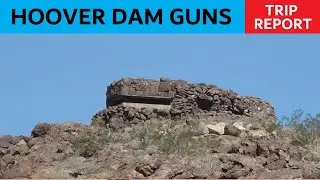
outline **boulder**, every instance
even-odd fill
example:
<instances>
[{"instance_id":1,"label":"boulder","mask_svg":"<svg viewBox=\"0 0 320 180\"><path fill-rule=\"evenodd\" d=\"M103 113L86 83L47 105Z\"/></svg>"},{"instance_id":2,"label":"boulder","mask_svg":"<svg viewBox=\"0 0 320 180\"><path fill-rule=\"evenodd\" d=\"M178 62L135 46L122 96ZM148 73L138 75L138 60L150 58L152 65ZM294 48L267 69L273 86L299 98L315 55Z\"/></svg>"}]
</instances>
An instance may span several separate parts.
<instances>
[{"instance_id":1,"label":"boulder","mask_svg":"<svg viewBox=\"0 0 320 180\"><path fill-rule=\"evenodd\" d=\"M160 167L162 163L160 159L159 161L158 159L152 162L144 163L144 162L137 164L136 168L134 169L138 172L142 174L143 174L144 177L147 177L151 175Z\"/></svg>"},{"instance_id":2,"label":"boulder","mask_svg":"<svg viewBox=\"0 0 320 180\"><path fill-rule=\"evenodd\" d=\"M52 127L52 125L45 123L39 123L41 124L37 124L34 128L31 133L32 137L41 137L47 135L45 134L49 134Z\"/></svg>"},{"instance_id":3,"label":"boulder","mask_svg":"<svg viewBox=\"0 0 320 180\"><path fill-rule=\"evenodd\" d=\"M7 165L13 162L15 158L13 158L15 157L10 154L7 154L3 156L2 159L5 165Z\"/></svg>"},{"instance_id":4,"label":"boulder","mask_svg":"<svg viewBox=\"0 0 320 180\"><path fill-rule=\"evenodd\" d=\"M222 122L214 125L210 125L212 124L207 125L207 127L209 131L209 133L220 135L223 135L225 131L225 128L226 124Z\"/></svg>"},{"instance_id":5,"label":"boulder","mask_svg":"<svg viewBox=\"0 0 320 180\"><path fill-rule=\"evenodd\" d=\"M240 135L242 131L233 125L226 125L224 129L224 134L227 135L236 136L240 136Z\"/></svg>"},{"instance_id":6,"label":"boulder","mask_svg":"<svg viewBox=\"0 0 320 180\"><path fill-rule=\"evenodd\" d=\"M211 103L213 99L212 97L205 94L200 94L197 96L197 100L199 108L205 110L209 110L211 107Z\"/></svg>"},{"instance_id":7,"label":"boulder","mask_svg":"<svg viewBox=\"0 0 320 180\"><path fill-rule=\"evenodd\" d=\"M6 154L7 154L8 151L7 148L0 147L0 157Z\"/></svg>"},{"instance_id":8,"label":"boulder","mask_svg":"<svg viewBox=\"0 0 320 180\"><path fill-rule=\"evenodd\" d=\"M214 153L221 153L225 154L230 153L238 153L239 151L240 144L240 140L232 137L224 136L219 136L217 140L218 143L213 147L212 148L211 152Z\"/></svg>"},{"instance_id":9,"label":"boulder","mask_svg":"<svg viewBox=\"0 0 320 180\"><path fill-rule=\"evenodd\" d=\"M243 127L245 126L244 125L243 122L235 122L233 125L233 126L242 131L245 131L247 129Z\"/></svg>"}]
</instances>

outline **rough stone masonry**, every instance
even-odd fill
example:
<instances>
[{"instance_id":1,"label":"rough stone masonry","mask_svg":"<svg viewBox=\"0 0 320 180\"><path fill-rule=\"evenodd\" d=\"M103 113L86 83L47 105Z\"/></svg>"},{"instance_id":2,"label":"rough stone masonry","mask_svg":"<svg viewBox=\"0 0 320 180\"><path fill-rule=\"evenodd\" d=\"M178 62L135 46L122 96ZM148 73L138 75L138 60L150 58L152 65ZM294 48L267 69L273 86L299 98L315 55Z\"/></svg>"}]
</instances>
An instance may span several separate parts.
<instances>
[{"instance_id":1,"label":"rough stone masonry","mask_svg":"<svg viewBox=\"0 0 320 180\"><path fill-rule=\"evenodd\" d=\"M162 78L159 80L155 80L140 78L125 78L114 82L108 86L106 94L106 104L107 108L95 114L93 118L92 124L102 126L109 124L115 129L121 128L127 123L131 123L135 124L150 119L166 119L179 120L187 118L217 119L219 116L221 120L245 118L252 120L252 116L256 121L261 123L267 120L275 121L275 115L274 108L267 102L259 98L248 96L241 96L231 90L225 90L213 85L209 85L201 83L197 84L190 84L183 80L171 80L167 78Z\"/></svg>"}]
</instances>

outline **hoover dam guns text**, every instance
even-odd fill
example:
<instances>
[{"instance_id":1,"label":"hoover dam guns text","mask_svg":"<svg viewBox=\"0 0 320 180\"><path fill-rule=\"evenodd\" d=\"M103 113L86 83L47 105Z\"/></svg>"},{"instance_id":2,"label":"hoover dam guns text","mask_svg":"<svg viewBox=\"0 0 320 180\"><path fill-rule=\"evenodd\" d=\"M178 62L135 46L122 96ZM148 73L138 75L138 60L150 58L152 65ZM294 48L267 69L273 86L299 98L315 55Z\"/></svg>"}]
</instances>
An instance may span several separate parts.
<instances>
[{"instance_id":1,"label":"hoover dam guns text","mask_svg":"<svg viewBox=\"0 0 320 180\"><path fill-rule=\"evenodd\" d=\"M54 8L46 10L35 8L30 10L24 9L20 10L12 9L12 24L15 25L19 23L26 24L39 25L44 24L57 25L61 23L65 24L66 23L70 25L74 24L87 25L103 25L108 23L106 16L109 15L102 9L58 9ZM204 24L208 24L217 25L215 24L227 25L231 23L232 19L230 15L231 10L227 8L219 9L183 9L177 8L170 11L169 18L170 22L175 25L189 24L191 25ZM155 11L148 9L133 9L129 12L123 9L112 9L112 24L116 25L137 23L143 25L147 25L152 23L157 24L163 24L163 20L165 16L162 9L158 9Z\"/></svg>"}]
</instances>

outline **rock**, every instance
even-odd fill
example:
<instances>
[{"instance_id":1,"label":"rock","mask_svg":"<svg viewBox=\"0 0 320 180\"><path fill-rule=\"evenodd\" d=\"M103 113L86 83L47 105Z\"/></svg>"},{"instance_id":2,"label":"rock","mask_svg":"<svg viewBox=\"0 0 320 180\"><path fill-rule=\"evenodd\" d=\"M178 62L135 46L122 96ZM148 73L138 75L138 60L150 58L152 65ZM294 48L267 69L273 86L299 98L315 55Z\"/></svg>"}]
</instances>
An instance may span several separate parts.
<instances>
[{"instance_id":1,"label":"rock","mask_svg":"<svg viewBox=\"0 0 320 180\"><path fill-rule=\"evenodd\" d=\"M248 124L247 124L245 128L248 130L257 130L261 129L262 124L259 122L254 122L256 121L252 122Z\"/></svg>"},{"instance_id":2,"label":"rock","mask_svg":"<svg viewBox=\"0 0 320 180\"><path fill-rule=\"evenodd\" d=\"M213 146L211 152L214 153L225 153L223 154L230 153L237 153L239 152L239 148L240 144L239 145L239 140L227 137L219 137L217 140L218 143Z\"/></svg>"},{"instance_id":3,"label":"rock","mask_svg":"<svg viewBox=\"0 0 320 180\"><path fill-rule=\"evenodd\" d=\"M27 144L29 148L30 148L36 144L37 144L43 141L43 139L38 137L37 138L33 138L29 140Z\"/></svg>"},{"instance_id":4,"label":"rock","mask_svg":"<svg viewBox=\"0 0 320 180\"><path fill-rule=\"evenodd\" d=\"M8 148L10 144L10 142L12 138L12 136L0 136L0 148Z\"/></svg>"},{"instance_id":5,"label":"rock","mask_svg":"<svg viewBox=\"0 0 320 180\"><path fill-rule=\"evenodd\" d=\"M155 178L159 179L178 178L206 179L231 178L277 178L282 177L287 178L298 177L316 178L318 173L318 162L314 159L303 159L308 153L306 148L292 146L285 141L277 141L266 139L245 138L241 137L226 135L218 135L213 134L206 136L192 136L192 142L196 139L207 140L204 145L198 146L183 146L188 143L188 138L183 137L183 143L177 143L183 148L199 148L199 154L193 155L179 154L179 152L167 154L160 151L163 145L159 144L160 141L142 148L139 140L140 136L145 135L140 125L125 125L124 131L112 131L111 137L121 137L126 135L125 141L99 140L99 147L94 156L86 158L79 158L77 153L67 153L68 149L78 151L74 148L70 137L79 137L69 132L77 132L81 135L87 132L101 132L96 130L95 127L85 127L81 130L74 127L70 129L65 126L56 125L54 129L48 134L42 137L33 138L28 141L21 140L14 145L9 145L9 149L10 153L0 158L0 177L15 178L58 179L91 178L95 179L99 177L104 179L127 178L127 174L131 178ZM204 120L198 121L193 118L195 124L177 121L173 122L167 119L161 120L146 120L145 124L156 125L157 129L152 130L148 133L150 140L162 140L157 134L153 134L153 130L157 132L176 127L176 133L186 129L192 127L194 131L201 131L207 127ZM287 157L298 153L303 157L300 161ZM21 147L30 147L28 154L23 155ZM168 143L174 145L178 142L172 139L166 139ZM137 140L137 146L133 148L132 142ZM181 141L179 135L176 140ZM32 167L32 173L30 173L30 167ZM91 143L93 148L96 144ZM35 161L31 161L33 157Z\"/></svg>"},{"instance_id":6,"label":"rock","mask_svg":"<svg viewBox=\"0 0 320 180\"><path fill-rule=\"evenodd\" d=\"M2 172L5 171L7 165L0 157L0 177L1 179Z\"/></svg>"},{"instance_id":7,"label":"rock","mask_svg":"<svg viewBox=\"0 0 320 180\"><path fill-rule=\"evenodd\" d=\"M250 171L249 169L243 168L242 167L238 165L239 166L235 166L230 170L225 173L221 174L220 179L237 179L242 178L248 175Z\"/></svg>"},{"instance_id":8,"label":"rock","mask_svg":"<svg viewBox=\"0 0 320 180\"><path fill-rule=\"evenodd\" d=\"M20 150L19 146L15 145L13 145L9 147L8 150L9 150L11 155L13 156L18 155L20 154Z\"/></svg>"},{"instance_id":9,"label":"rock","mask_svg":"<svg viewBox=\"0 0 320 180\"><path fill-rule=\"evenodd\" d=\"M268 157L267 158L267 164L271 164L279 160L278 154L277 156L275 153L273 153Z\"/></svg>"},{"instance_id":10,"label":"rock","mask_svg":"<svg viewBox=\"0 0 320 180\"><path fill-rule=\"evenodd\" d=\"M232 162L229 162L222 164L221 168L222 170L222 172L226 172L230 170L234 167L234 164Z\"/></svg>"},{"instance_id":11,"label":"rock","mask_svg":"<svg viewBox=\"0 0 320 180\"><path fill-rule=\"evenodd\" d=\"M29 159L25 158L26 159L21 160L14 166L9 171L5 172L2 176L2 178L7 179L11 179L16 178L14 179L21 178L30 178L32 171L33 165L31 161Z\"/></svg>"},{"instance_id":12,"label":"rock","mask_svg":"<svg viewBox=\"0 0 320 180\"><path fill-rule=\"evenodd\" d=\"M15 145L21 141L22 140L26 142L28 142L30 139L30 137L22 136L14 136L16 137L12 137L10 143L14 145Z\"/></svg>"},{"instance_id":13,"label":"rock","mask_svg":"<svg viewBox=\"0 0 320 180\"><path fill-rule=\"evenodd\" d=\"M167 77L161 77L160 80L160 82L170 82L170 79Z\"/></svg>"},{"instance_id":14,"label":"rock","mask_svg":"<svg viewBox=\"0 0 320 180\"><path fill-rule=\"evenodd\" d=\"M28 144L23 140L21 140L15 145L20 146L24 146Z\"/></svg>"},{"instance_id":15,"label":"rock","mask_svg":"<svg viewBox=\"0 0 320 180\"><path fill-rule=\"evenodd\" d=\"M132 170L128 176L133 179L143 179L144 177L144 175L140 173L135 170Z\"/></svg>"},{"instance_id":16,"label":"rock","mask_svg":"<svg viewBox=\"0 0 320 180\"><path fill-rule=\"evenodd\" d=\"M267 172L263 172L256 178L259 179L294 179L301 178L303 177L302 172L302 170L288 169L278 169L278 170Z\"/></svg>"},{"instance_id":17,"label":"rock","mask_svg":"<svg viewBox=\"0 0 320 180\"><path fill-rule=\"evenodd\" d=\"M242 103L244 102L239 102L238 100L238 102L234 104L232 111L237 114L244 114L245 111L247 107L246 104Z\"/></svg>"},{"instance_id":18,"label":"rock","mask_svg":"<svg viewBox=\"0 0 320 180\"><path fill-rule=\"evenodd\" d=\"M320 179L320 170L316 165L312 163L307 163L309 164L305 164L303 167L303 178L306 179Z\"/></svg>"},{"instance_id":19,"label":"rock","mask_svg":"<svg viewBox=\"0 0 320 180\"><path fill-rule=\"evenodd\" d=\"M268 136L267 132L266 132L262 130L250 130L249 132L249 136L258 138L263 137L267 137Z\"/></svg>"},{"instance_id":20,"label":"rock","mask_svg":"<svg viewBox=\"0 0 320 180\"><path fill-rule=\"evenodd\" d=\"M49 134L50 131L52 127L52 125L45 123L39 123L41 124L37 124L32 131L31 135L33 136L31 137L41 137L47 134Z\"/></svg>"},{"instance_id":21,"label":"rock","mask_svg":"<svg viewBox=\"0 0 320 180\"><path fill-rule=\"evenodd\" d=\"M178 176L183 174L183 172L184 172L182 168L180 170L179 165L164 164L166 165L160 166L160 167L154 174L152 177L154 179L172 179Z\"/></svg>"},{"instance_id":22,"label":"rock","mask_svg":"<svg viewBox=\"0 0 320 180\"><path fill-rule=\"evenodd\" d=\"M273 170L282 169L286 167L286 163L288 163L284 160L279 160L272 162L264 167L267 168L269 170Z\"/></svg>"},{"instance_id":23,"label":"rock","mask_svg":"<svg viewBox=\"0 0 320 180\"><path fill-rule=\"evenodd\" d=\"M10 146L8 149L9 150L11 155L15 156L16 155L21 155L23 156L28 154L29 152L29 148L27 144L27 143L22 140L24 143L21 142L20 144Z\"/></svg>"},{"instance_id":24,"label":"rock","mask_svg":"<svg viewBox=\"0 0 320 180\"><path fill-rule=\"evenodd\" d=\"M294 146L293 146L289 148L288 151L288 155L289 155L291 159L298 161L300 161L302 158L302 153L300 152L298 147Z\"/></svg>"},{"instance_id":25,"label":"rock","mask_svg":"<svg viewBox=\"0 0 320 180\"><path fill-rule=\"evenodd\" d=\"M156 160L156 161L150 164L148 163L139 163L135 169L138 172L144 175L144 177L147 177L151 175L161 166L162 162L160 160Z\"/></svg>"},{"instance_id":26,"label":"rock","mask_svg":"<svg viewBox=\"0 0 320 180\"><path fill-rule=\"evenodd\" d=\"M207 127L209 131L209 133L211 133L219 135L223 135L224 133L225 128L226 124L221 122L222 123L220 123L213 125L209 124L211 125L207 125Z\"/></svg>"},{"instance_id":27,"label":"rock","mask_svg":"<svg viewBox=\"0 0 320 180\"><path fill-rule=\"evenodd\" d=\"M146 120L147 119L142 113L140 116L141 121L142 120Z\"/></svg>"},{"instance_id":28,"label":"rock","mask_svg":"<svg viewBox=\"0 0 320 180\"><path fill-rule=\"evenodd\" d=\"M159 118L163 117L168 118L170 114L170 109L169 111L164 109L163 110L161 109L157 111L157 115Z\"/></svg>"},{"instance_id":29,"label":"rock","mask_svg":"<svg viewBox=\"0 0 320 180\"><path fill-rule=\"evenodd\" d=\"M173 116L176 116L181 114L182 112L183 111L173 108L170 110L170 114Z\"/></svg>"},{"instance_id":30,"label":"rock","mask_svg":"<svg viewBox=\"0 0 320 180\"><path fill-rule=\"evenodd\" d=\"M212 97L215 95L219 93L219 91L215 88L212 88L208 89L209 90L205 93L208 95Z\"/></svg>"},{"instance_id":31,"label":"rock","mask_svg":"<svg viewBox=\"0 0 320 180\"><path fill-rule=\"evenodd\" d=\"M224 134L227 135L236 136L240 136L241 132L241 130L237 128L233 125L226 125L224 129Z\"/></svg>"},{"instance_id":32,"label":"rock","mask_svg":"<svg viewBox=\"0 0 320 180\"><path fill-rule=\"evenodd\" d=\"M259 157L256 157L257 162L262 165L264 166L267 165L267 158L266 158L262 156L257 156Z\"/></svg>"},{"instance_id":33,"label":"rock","mask_svg":"<svg viewBox=\"0 0 320 180\"><path fill-rule=\"evenodd\" d=\"M206 179L210 177L208 176L217 176L214 174L213 173L221 169L221 163L218 158L214 157L209 155L209 156L203 155L205 156L195 157L191 157L187 158L188 160L184 163L185 165L188 164L188 166L184 166L184 170L182 174L180 176L174 177L177 178L183 178L202 179Z\"/></svg>"},{"instance_id":34,"label":"rock","mask_svg":"<svg viewBox=\"0 0 320 180\"><path fill-rule=\"evenodd\" d=\"M151 118L152 110L149 108L144 108L143 110L142 108L142 113L145 115L147 119L150 119Z\"/></svg>"},{"instance_id":35,"label":"rock","mask_svg":"<svg viewBox=\"0 0 320 180\"><path fill-rule=\"evenodd\" d=\"M279 153L279 159L282 160L289 161L290 160L290 156L287 154L282 150L280 150Z\"/></svg>"},{"instance_id":36,"label":"rock","mask_svg":"<svg viewBox=\"0 0 320 180\"><path fill-rule=\"evenodd\" d=\"M243 140L241 143L241 147L239 151L240 151L241 154L249 156L254 156L255 158L257 151L257 144L254 142L252 142L248 140Z\"/></svg>"},{"instance_id":37,"label":"rock","mask_svg":"<svg viewBox=\"0 0 320 180\"><path fill-rule=\"evenodd\" d=\"M246 125L245 129L248 130L253 130L254 128L252 124L250 123ZM259 128L258 126L257 128ZM255 130L256 130L256 129L255 128Z\"/></svg>"},{"instance_id":38,"label":"rock","mask_svg":"<svg viewBox=\"0 0 320 180\"><path fill-rule=\"evenodd\" d=\"M205 110L209 110L211 107L211 103L213 99L213 98L205 94L199 94L197 97L197 101L199 108Z\"/></svg>"},{"instance_id":39,"label":"rock","mask_svg":"<svg viewBox=\"0 0 320 180\"><path fill-rule=\"evenodd\" d=\"M245 126L244 125L243 122L235 122L233 125L233 126L242 131L245 131L247 129L243 127Z\"/></svg>"},{"instance_id":40,"label":"rock","mask_svg":"<svg viewBox=\"0 0 320 180\"><path fill-rule=\"evenodd\" d=\"M6 148L4 148L0 147L0 157L8 153L8 149Z\"/></svg>"},{"instance_id":41,"label":"rock","mask_svg":"<svg viewBox=\"0 0 320 180\"><path fill-rule=\"evenodd\" d=\"M20 146L19 147L19 154L23 156L27 155L28 153L29 155L29 149L28 145L22 145Z\"/></svg>"},{"instance_id":42,"label":"rock","mask_svg":"<svg viewBox=\"0 0 320 180\"><path fill-rule=\"evenodd\" d=\"M197 132L196 135L204 135L209 134L209 131L205 123L204 122L200 122L196 128L197 128L196 131Z\"/></svg>"},{"instance_id":43,"label":"rock","mask_svg":"<svg viewBox=\"0 0 320 180\"><path fill-rule=\"evenodd\" d=\"M106 127L106 120L102 117L94 117L93 119L92 117L91 125L97 127Z\"/></svg>"},{"instance_id":44,"label":"rock","mask_svg":"<svg viewBox=\"0 0 320 180\"><path fill-rule=\"evenodd\" d=\"M169 79L168 81L164 82L166 81L162 81L159 85L158 90L161 92L167 92L171 91L171 85L169 81L170 81Z\"/></svg>"},{"instance_id":45,"label":"rock","mask_svg":"<svg viewBox=\"0 0 320 180\"><path fill-rule=\"evenodd\" d=\"M130 124L139 124L141 121L137 118L132 118L134 119L130 121ZM122 123L121 126L116 129L118 129L122 128L124 126ZM114 129L115 129L115 128L114 127Z\"/></svg>"},{"instance_id":46,"label":"rock","mask_svg":"<svg viewBox=\"0 0 320 180\"><path fill-rule=\"evenodd\" d=\"M112 117L108 122L109 123L109 127L114 130L118 130L124 127L124 121L121 119L116 117Z\"/></svg>"},{"instance_id":47,"label":"rock","mask_svg":"<svg viewBox=\"0 0 320 180\"><path fill-rule=\"evenodd\" d=\"M258 142L257 145L257 156L269 157L270 155L269 147L267 143L262 142Z\"/></svg>"},{"instance_id":48,"label":"rock","mask_svg":"<svg viewBox=\"0 0 320 180\"><path fill-rule=\"evenodd\" d=\"M287 165L288 165L289 168L294 169L302 169L303 168L303 164L298 161L291 159L290 159Z\"/></svg>"},{"instance_id":49,"label":"rock","mask_svg":"<svg viewBox=\"0 0 320 180\"><path fill-rule=\"evenodd\" d=\"M13 162L14 158L15 160L14 156L11 155L11 154L7 154L3 156L2 159L3 160L5 165L7 165Z\"/></svg>"},{"instance_id":50,"label":"rock","mask_svg":"<svg viewBox=\"0 0 320 180\"><path fill-rule=\"evenodd\" d=\"M133 119L135 117L135 113L133 109L132 109L130 110L129 110L127 115L128 117L128 119Z\"/></svg>"},{"instance_id":51,"label":"rock","mask_svg":"<svg viewBox=\"0 0 320 180\"><path fill-rule=\"evenodd\" d=\"M240 155L235 158L235 161L240 164L245 168L250 170L250 171L252 170L257 171L263 169L263 168L262 164L258 161L257 160L257 159L252 157Z\"/></svg>"},{"instance_id":52,"label":"rock","mask_svg":"<svg viewBox=\"0 0 320 180\"><path fill-rule=\"evenodd\" d=\"M271 134L274 138L278 136L277 132L276 131L272 131Z\"/></svg>"}]
</instances>

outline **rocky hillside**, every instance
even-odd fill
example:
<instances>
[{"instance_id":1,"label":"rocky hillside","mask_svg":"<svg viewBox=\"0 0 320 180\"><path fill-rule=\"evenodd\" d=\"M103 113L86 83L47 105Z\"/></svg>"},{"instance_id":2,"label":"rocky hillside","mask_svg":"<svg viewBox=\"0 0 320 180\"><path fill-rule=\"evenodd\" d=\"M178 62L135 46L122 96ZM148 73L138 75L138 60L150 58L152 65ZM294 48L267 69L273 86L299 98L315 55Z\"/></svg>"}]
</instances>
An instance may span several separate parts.
<instances>
[{"instance_id":1,"label":"rocky hillside","mask_svg":"<svg viewBox=\"0 0 320 180\"><path fill-rule=\"evenodd\" d=\"M309 147L285 134L277 125L273 107L267 102L255 97L241 96L230 90L224 90L214 86L202 84L189 84L184 81L179 81L163 78L159 81L142 79L124 79L114 82L108 87L106 96L107 108L98 112L93 116L91 126L71 122L63 124L38 124L32 131L30 137L18 136L19 137L5 136L0 137L0 178L53 178L57 179L72 178L101 178L105 179L114 178L134 178L203 179L207 178L232 179L242 178L253 179L287 179L302 178L309 179L320 178L320 168L319 157Z\"/></svg>"}]
</instances>

